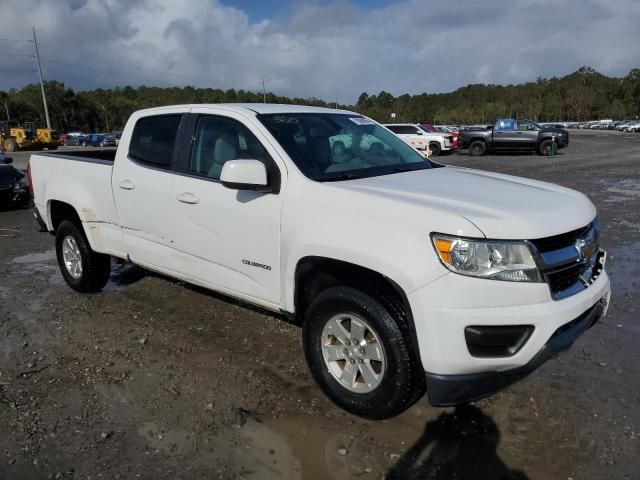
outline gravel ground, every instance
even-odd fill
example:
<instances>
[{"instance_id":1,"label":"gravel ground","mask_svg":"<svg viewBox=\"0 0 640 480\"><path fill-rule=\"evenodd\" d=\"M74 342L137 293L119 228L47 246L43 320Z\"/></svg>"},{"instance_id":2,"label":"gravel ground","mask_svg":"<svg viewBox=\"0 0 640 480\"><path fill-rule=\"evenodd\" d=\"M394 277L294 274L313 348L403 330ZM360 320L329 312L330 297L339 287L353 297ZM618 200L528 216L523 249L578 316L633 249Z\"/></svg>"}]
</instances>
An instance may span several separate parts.
<instances>
[{"instance_id":1,"label":"gravel ground","mask_svg":"<svg viewBox=\"0 0 640 480\"><path fill-rule=\"evenodd\" d=\"M403 415L384 422L366 421L342 412L324 398L307 371L302 351L300 328L287 320L207 291L152 274L131 265L117 265L106 290L96 295L79 295L65 286L57 267L50 234L37 233L29 210L0 212L0 235L0 479L81 478L209 479L214 478L315 478L546 479L637 479L640 450L640 328L638 324L640 285L640 135L573 131L570 146L555 157L497 155L475 158L462 154L442 158L444 162L556 182L586 192L598 207L603 224L602 244L610 253L608 268L614 290L608 317L589 331L571 349L524 380L490 399L463 408L435 409L422 400ZM26 154L14 154L18 168L26 166Z\"/></svg>"}]
</instances>

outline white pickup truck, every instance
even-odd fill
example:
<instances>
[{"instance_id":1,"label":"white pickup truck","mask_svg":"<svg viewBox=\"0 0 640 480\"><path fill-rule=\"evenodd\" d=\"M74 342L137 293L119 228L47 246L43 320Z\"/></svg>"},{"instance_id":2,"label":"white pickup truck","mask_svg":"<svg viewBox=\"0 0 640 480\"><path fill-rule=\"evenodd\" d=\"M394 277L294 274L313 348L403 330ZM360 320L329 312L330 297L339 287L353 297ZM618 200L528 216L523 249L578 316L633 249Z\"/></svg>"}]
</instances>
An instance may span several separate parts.
<instances>
[{"instance_id":1,"label":"white pickup truck","mask_svg":"<svg viewBox=\"0 0 640 480\"><path fill-rule=\"evenodd\" d=\"M298 106L253 104L171 106L135 112L127 123L117 150L32 155L28 172L40 227L54 234L58 263L68 285L79 292L99 292L110 276L110 256L125 259L146 268L294 317L302 323L304 350L310 371L324 392L339 406L357 415L374 419L388 418L405 410L427 391L432 405L454 405L482 398L525 376L558 352L566 348L606 312L610 289L598 240L599 226L595 208L585 195L553 184L432 163L378 123L353 112ZM335 151L335 137L345 146Z\"/></svg>"},{"instance_id":2,"label":"white pickup truck","mask_svg":"<svg viewBox=\"0 0 640 480\"><path fill-rule=\"evenodd\" d=\"M384 126L393 132L403 140L414 148L422 152L426 152L427 150L431 150L431 156L436 157L444 153L453 153L453 147L454 138L452 134L446 133L435 133L431 132L419 124L385 124Z\"/></svg>"}]
</instances>

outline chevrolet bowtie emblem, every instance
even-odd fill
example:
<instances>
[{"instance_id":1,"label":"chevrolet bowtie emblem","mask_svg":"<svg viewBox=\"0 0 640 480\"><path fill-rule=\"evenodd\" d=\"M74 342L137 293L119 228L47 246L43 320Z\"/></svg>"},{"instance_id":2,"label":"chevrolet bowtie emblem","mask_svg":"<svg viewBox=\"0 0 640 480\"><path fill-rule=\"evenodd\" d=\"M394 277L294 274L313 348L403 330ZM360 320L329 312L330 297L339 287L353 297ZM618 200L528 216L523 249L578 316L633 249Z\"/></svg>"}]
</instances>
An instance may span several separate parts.
<instances>
[{"instance_id":1,"label":"chevrolet bowtie emblem","mask_svg":"<svg viewBox=\"0 0 640 480\"><path fill-rule=\"evenodd\" d=\"M593 242L582 239L577 239L574 246L578 254L578 261L581 261L592 256L594 252L594 246Z\"/></svg>"}]
</instances>

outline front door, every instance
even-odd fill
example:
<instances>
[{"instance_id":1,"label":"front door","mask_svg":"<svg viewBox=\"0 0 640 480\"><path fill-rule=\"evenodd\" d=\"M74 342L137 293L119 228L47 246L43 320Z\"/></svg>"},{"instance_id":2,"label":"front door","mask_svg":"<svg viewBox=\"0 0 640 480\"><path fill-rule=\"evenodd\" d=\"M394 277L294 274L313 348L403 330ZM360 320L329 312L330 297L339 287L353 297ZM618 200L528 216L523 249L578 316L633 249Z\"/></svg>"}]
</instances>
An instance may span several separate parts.
<instances>
[{"instance_id":1,"label":"front door","mask_svg":"<svg viewBox=\"0 0 640 480\"><path fill-rule=\"evenodd\" d=\"M535 149L537 145L538 135L538 129L534 123L530 121L526 120L519 120L517 123L518 145L518 148L523 149Z\"/></svg>"},{"instance_id":2,"label":"front door","mask_svg":"<svg viewBox=\"0 0 640 480\"><path fill-rule=\"evenodd\" d=\"M277 153L261 133L251 133L260 129L256 120L222 109L202 107L192 110L188 131L183 142L179 171L172 185L173 206L170 220L182 234L175 241L174 247L182 259L184 274L224 292L243 296L252 301L276 306L280 304L280 222L283 196L276 187L276 193L264 193L229 189L220 183L220 176L224 162L236 159L258 159L268 167L270 182L280 185L285 179L285 168L276 164Z\"/></svg>"}]
</instances>

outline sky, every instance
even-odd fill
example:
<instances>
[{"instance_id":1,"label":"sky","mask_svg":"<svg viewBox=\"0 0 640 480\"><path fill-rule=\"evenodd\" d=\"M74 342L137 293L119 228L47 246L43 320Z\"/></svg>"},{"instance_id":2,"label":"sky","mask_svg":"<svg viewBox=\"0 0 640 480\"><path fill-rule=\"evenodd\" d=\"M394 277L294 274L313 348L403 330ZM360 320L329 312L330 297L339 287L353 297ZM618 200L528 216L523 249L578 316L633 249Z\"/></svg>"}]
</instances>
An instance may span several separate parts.
<instances>
[{"instance_id":1,"label":"sky","mask_svg":"<svg viewBox=\"0 0 640 480\"><path fill-rule=\"evenodd\" d=\"M4 55L0 67L0 91L38 81L33 55L32 26L36 28L45 80L58 80L75 89L109 88L128 85L183 86L261 90L263 77L267 91L280 95L354 103L361 92L376 94L384 89L394 95L447 92L471 83L513 84L570 73L585 65L610 76L623 76L640 65L640 0L243 0L0 0L0 50Z\"/></svg>"}]
</instances>

